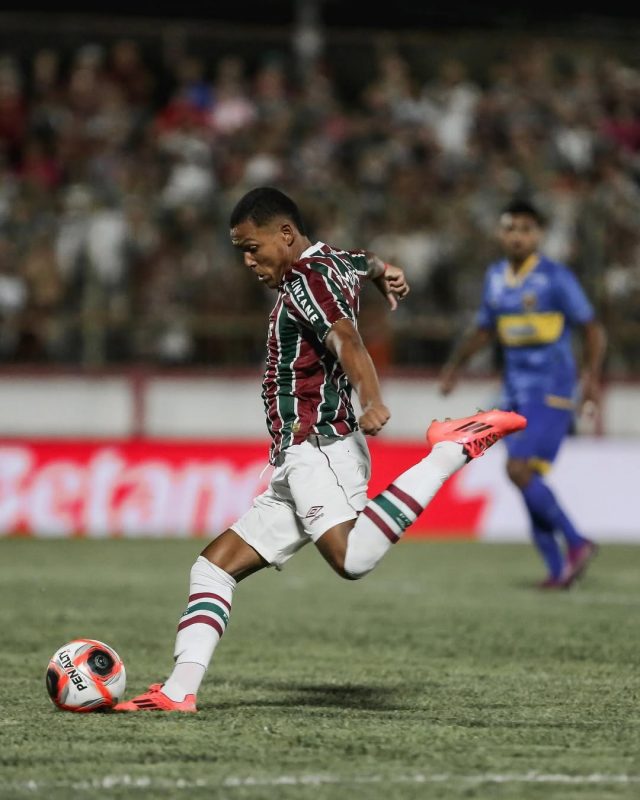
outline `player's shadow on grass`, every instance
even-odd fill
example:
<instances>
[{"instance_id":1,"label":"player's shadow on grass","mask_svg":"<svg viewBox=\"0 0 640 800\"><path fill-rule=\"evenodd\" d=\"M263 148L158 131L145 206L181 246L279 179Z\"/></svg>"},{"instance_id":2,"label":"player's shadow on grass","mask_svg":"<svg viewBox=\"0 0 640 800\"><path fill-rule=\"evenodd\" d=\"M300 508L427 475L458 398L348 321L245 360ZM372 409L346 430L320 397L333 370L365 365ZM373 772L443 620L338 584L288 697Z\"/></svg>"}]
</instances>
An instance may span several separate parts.
<instances>
[{"instance_id":1,"label":"player's shadow on grass","mask_svg":"<svg viewBox=\"0 0 640 800\"><path fill-rule=\"evenodd\" d=\"M407 687L392 687L380 685L360 684L319 684L273 682L260 682L260 687L265 696L236 703L216 703L216 707L330 707L366 710L384 710L388 711L415 710L416 706L407 702ZM248 689L252 681L243 681Z\"/></svg>"}]
</instances>

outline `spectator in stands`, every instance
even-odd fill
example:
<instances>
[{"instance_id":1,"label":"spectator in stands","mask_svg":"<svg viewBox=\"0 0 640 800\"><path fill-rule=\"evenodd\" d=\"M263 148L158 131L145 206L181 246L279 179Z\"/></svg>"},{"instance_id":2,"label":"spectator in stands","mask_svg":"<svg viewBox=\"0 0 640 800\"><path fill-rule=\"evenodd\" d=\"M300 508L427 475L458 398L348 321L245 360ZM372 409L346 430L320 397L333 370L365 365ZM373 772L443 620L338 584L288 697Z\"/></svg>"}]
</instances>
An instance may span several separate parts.
<instances>
[{"instance_id":1,"label":"spectator in stands","mask_svg":"<svg viewBox=\"0 0 640 800\"><path fill-rule=\"evenodd\" d=\"M615 57L597 58L585 50L556 52L546 43L524 46L492 63L489 54L471 80L469 64L450 56L446 46L432 50L428 65L409 58L400 44L379 50L373 79L355 87L357 71L331 71L331 61L317 58L308 64L303 81L283 50L253 63L236 54L212 58L180 44L120 38L110 43L78 43L71 52L54 44L27 54L28 62L0 52L0 233L28 242L34 230L46 230L36 261L56 265L60 290L47 312L56 323L40 328L53 338L41 348L53 358L109 360L113 355L103 341L90 348L59 346L75 328L79 340L87 333L78 328L88 261L72 255L81 229L105 230L105 202L120 227L129 225L129 210L136 207L137 227L124 239L135 253L121 291L133 295L120 305L120 325L129 327L127 358L163 358L160 343L150 344L162 326L143 331L150 317L134 312L144 294L142 274L151 286L162 282L166 263L200 263L203 275L228 274L224 266L231 257L224 220L240 195L256 184L274 183L286 190L293 185L307 198L309 219L347 245L392 235L416 254L414 301L394 321L384 349L391 361L436 363L475 304L484 264L491 258L487 235L500 208L516 192L537 196L552 213L554 224L548 236L550 254L571 264L613 324L611 368L623 374L638 368L636 318L620 285L634 286L640 239L640 167L637 126L640 71ZM260 352L260 333L252 343L234 333L242 327L220 324L229 334L216 348L195 346L196 331L216 326L223 311L210 302L183 317L184 338L193 341L176 360L250 359ZM159 292L153 314L167 320L175 309L172 292ZM250 289L241 306L262 314L265 301L260 291ZM391 345L419 331L423 345L407 349ZM20 276L33 254L20 245L15 252ZM69 197L90 197L83 211L70 212ZM449 281L450 264L465 280ZM438 331L423 322L426 308Z\"/></svg>"}]
</instances>

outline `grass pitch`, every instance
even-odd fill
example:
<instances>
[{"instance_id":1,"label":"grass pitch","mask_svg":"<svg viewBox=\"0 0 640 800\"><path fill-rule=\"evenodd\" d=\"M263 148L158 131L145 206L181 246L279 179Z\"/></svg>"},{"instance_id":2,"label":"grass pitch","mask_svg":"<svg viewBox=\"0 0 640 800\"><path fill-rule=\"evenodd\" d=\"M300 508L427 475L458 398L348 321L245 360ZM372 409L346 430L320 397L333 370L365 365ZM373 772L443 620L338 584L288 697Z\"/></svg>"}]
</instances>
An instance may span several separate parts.
<instances>
[{"instance_id":1,"label":"grass pitch","mask_svg":"<svg viewBox=\"0 0 640 800\"><path fill-rule=\"evenodd\" d=\"M230 626L199 696L199 715L77 715L55 711L45 694L44 671L51 653L68 640L82 636L100 638L118 649L128 669L127 698L169 673L176 621L186 602L188 572L200 545L193 541L81 541L0 540L0 798L224 798L229 800L379 798L553 798L591 800L640 797L639 657L640 547L605 546L582 584L569 592L543 594L530 587L542 570L531 547L487 544L401 542L372 575L357 583L341 582L310 546L290 561L281 574L272 570L250 577L237 589Z\"/></svg>"}]
</instances>

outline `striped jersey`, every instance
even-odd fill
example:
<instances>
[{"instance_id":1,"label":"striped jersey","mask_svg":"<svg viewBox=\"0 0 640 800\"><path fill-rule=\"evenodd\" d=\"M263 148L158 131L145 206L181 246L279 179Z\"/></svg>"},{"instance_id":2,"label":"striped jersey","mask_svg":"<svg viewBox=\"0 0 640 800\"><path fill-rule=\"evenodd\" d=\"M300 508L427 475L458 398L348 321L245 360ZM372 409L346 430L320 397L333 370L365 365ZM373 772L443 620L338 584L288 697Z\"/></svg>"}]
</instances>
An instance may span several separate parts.
<instances>
[{"instance_id":1,"label":"striped jersey","mask_svg":"<svg viewBox=\"0 0 640 800\"><path fill-rule=\"evenodd\" d=\"M262 393L269 432L272 438L270 460L274 464L277 455L291 445L301 443L311 434L339 436L355 431L358 427L351 401L352 388L339 362L324 343L333 323L346 318L357 325L361 281L368 275L368 261L364 252L337 250L319 241L306 249L285 274L279 288L278 298L269 318L266 367L262 387Z\"/></svg>"},{"instance_id":2,"label":"striped jersey","mask_svg":"<svg viewBox=\"0 0 640 800\"><path fill-rule=\"evenodd\" d=\"M570 409L577 384L577 372L571 338L573 328L594 319L594 310L575 276L568 268L545 257L534 254L527 260L518 273L514 273L506 260L498 261L489 267L486 276L482 303L477 316L477 326L495 331L504 355L504 381L505 401L509 408L529 402L540 402Z\"/></svg>"}]
</instances>

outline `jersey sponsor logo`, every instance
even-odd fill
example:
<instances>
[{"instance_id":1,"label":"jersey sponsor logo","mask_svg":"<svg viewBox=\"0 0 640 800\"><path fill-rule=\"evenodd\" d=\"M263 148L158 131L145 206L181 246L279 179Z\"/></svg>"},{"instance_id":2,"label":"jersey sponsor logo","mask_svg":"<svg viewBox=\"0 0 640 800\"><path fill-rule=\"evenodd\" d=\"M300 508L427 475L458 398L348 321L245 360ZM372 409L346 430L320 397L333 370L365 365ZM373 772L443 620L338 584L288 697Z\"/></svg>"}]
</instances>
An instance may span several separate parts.
<instances>
[{"instance_id":1,"label":"jersey sponsor logo","mask_svg":"<svg viewBox=\"0 0 640 800\"><path fill-rule=\"evenodd\" d=\"M307 294L303 286L301 278L291 283L291 291L299 306L306 313L309 322L313 323L319 320L319 316L311 302L307 299Z\"/></svg>"},{"instance_id":2,"label":"jersey sponsor logo","mask_svg":"<svg viewBox=\"0 0 640 800\"><path fill-rule=\"evenodd\" d=\"M497 324L499 341L505 346L521 346L547 344L557 341L563 333L565 318L561 312L537 312L534 311L522 314L504 314L498 317Z\"/></svg>"}]
</instances>

